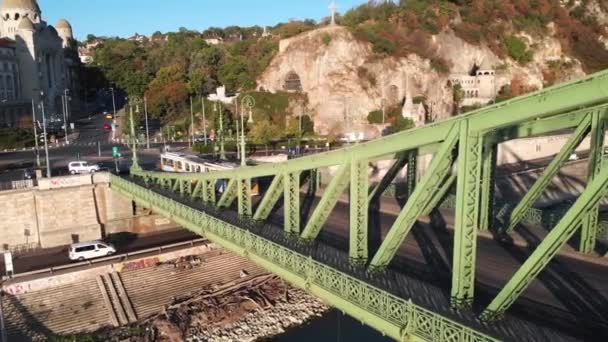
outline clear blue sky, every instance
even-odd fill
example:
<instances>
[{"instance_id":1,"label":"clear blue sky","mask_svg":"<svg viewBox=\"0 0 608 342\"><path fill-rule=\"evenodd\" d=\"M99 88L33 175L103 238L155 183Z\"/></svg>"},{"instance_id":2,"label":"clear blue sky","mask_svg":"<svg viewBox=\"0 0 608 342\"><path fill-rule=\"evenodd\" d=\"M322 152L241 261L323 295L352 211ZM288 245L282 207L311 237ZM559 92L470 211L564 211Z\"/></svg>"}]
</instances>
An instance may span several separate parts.
<instances>
[{"instance_id":1,"label":"clear blue sky","mask_svg":"<svg viewBox=\"0 0 608 342\"><path fill-rule=\"evenodd\" d=\"M65 18L72 24L76 38L83 39L88 35L128 37L135 33L149 35L156 31L166 32L175 31L182 27L194 30L203 30L211 26L222 27L233 25L246 26L261 25L274 25L280 22L287 22L290 18L319 20L329 15L328 7L332 0L38 0L44 20L53 25L61 18ZM365 2L365 0L336 0L340 12Z\"/></svg>"}]
</instances>

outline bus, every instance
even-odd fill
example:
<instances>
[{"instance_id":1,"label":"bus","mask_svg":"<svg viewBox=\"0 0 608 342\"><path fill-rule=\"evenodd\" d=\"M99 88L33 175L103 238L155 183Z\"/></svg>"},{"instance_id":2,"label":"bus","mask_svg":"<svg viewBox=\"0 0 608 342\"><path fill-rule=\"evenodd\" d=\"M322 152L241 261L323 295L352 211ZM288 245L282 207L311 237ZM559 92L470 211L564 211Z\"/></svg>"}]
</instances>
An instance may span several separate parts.
<instances>
[{"instance_id":1,"label":"bus","mask_svg":"<svg viewBox=\"0 0 608 342\"><path fill-rule=\"evenodd\" d=\"M160 163L160 167L163 172L186 173L204 173L216 171L225 171L234 169L241 166L237 163L225 161L212 161L196 156L172 152L166 152L161 154ZM228 185L227 180L221 180L216 183L216 188L221 194ZM259 183L252 179L252 196L259 196Z\"/></svg>"}]
</instances>

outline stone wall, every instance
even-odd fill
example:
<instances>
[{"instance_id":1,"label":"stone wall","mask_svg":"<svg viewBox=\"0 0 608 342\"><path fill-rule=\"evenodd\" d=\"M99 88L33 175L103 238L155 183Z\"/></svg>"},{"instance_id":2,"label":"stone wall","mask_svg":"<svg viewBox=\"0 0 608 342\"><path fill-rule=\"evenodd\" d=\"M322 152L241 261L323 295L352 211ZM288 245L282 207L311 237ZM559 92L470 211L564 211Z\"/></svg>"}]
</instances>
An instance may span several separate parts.
<instances>
[{"instance_id":1,"label":"stone wall","mask_svg":"<svg viewBox=\"0 0 608 342\"><path fill-rule=\"evenodd\" d=\"M127 232L143 234L177 227L171 221L147 212L134 216L136 211L132 201L111 190L109 186L109 174L99 174L41 179L37 188L26 190L0 192L0 202L2 206L0 213L0 251L6 249L15 250L37 248L50 248L69 244L74 242L95 240L112 233Z\"/></svg>"}]
</instances>

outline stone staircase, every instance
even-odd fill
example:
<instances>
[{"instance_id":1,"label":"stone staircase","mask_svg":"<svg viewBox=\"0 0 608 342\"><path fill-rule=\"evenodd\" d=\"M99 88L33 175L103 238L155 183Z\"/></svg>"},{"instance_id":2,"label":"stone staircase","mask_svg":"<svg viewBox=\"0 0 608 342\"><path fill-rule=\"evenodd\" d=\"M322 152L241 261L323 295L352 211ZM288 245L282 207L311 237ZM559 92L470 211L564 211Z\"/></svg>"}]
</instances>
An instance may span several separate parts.
<instances>
[{"instance_id":1,"label":"stone staircase","mask_svg":"<svg viewBox=\"0 0 608 342\"><path fill-rule=\"evenodd\" d=\"M112 325L116 327L126 325L131 323L138 322L130 300L127 295L120 276L118 273L114 272L97 276L96 281L104 302L104 304L109 315L109 319Z\"/></svg>"}]
</instances>

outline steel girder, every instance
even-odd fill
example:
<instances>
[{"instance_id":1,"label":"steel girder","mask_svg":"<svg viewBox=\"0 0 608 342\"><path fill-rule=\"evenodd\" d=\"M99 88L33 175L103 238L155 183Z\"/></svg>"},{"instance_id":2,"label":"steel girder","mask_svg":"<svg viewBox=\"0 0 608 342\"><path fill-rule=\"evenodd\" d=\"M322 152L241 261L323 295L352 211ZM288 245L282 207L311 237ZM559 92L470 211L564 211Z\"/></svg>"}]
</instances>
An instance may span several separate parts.
<instances>
[{"instance_id":1,"label":"steel girder","mask_svg":"<svg viewBox=\"0 0 608 342\"><path fill-rule=\"evenodd\" d=\"M570 156L580 144L588 133L591 122L591 112L583 117L575 131L555 158L551 162L546 168L541 176L528 191L512 212L508 221L507 228L507 232L511 232L521 221L525 214L542 194L547 187L558 173Z\"/></svg>"},{"instance_id":2,"label":"steel girder","mask_svg":"<svg viewBox=\"0 0 608 342\"><path fill-rule=\"evenodd\" d=\"M605 117L608 111L598 111L592 114L591 125L591 145L588 168L588 183L592 182L598 175L602 169L604 156L604 143L606 128L606 121ZM583 219L579 250L583 253L592 253L595 249L598 229L599 209L599 205L590 211L588 215Z\"/></svg>"},{"instance_id":3,"label":"steel girder","mask_svg":"<svg viewBox=\"0 0 608 342\"><path fill-rule=\"evenodd\" d=\"M283 183L283 175L279 174L274 177L267 191L255 212L253 219L257 221L262 221L267 219L275 206L280 197L283 195L284 188Z\"/></svg>"},{"instance_id":4,"label":"steel girder","mask_svg":"<svg viewBox=\"0 0 608 342\"><path fill-rule=\"evenodd\" d=\"M538 275L548 264L561 248L575 233L580 227L581 221L592 212L596 210L598 204L608 191L608 168L603 168L589 184L574 204L553 230L552 229L530 256L502 289L482 314L481 319L485 321L492 321L502 318L505 312Z\"/></svg>"},{"instance_id":5,"label":"steel girder","mask_svg":"<svg viewBox=\"0 0 608 342\"><path fill-rule=\"evenodd\" d=\"M214 180L203 180L201 181L200 181L202 185L203 197L203 202L206 203L210 203L214 205L216 204L216 188L215 190L216 181Z\"/></svg>"},{"instance_id":6,"label":"steel girder","mask_svg":"<svg viewBox=\"0 0 608 342\"><path fill-rule=\"evenodd\" d=\"M444 182L451 169L452 163L452 155L459 138L459 126L457 123L448 134L442 146L437 154L433 159L428 171L422 178L405 205L375 255L370 264L370 270L379 270L387 267L416 221L432 200L437 188Z\"/></svg>"},{"instance_id":7,"label":"steel girder","mask_svg":"<svg viewBox=\"0 0 608 342\"><path fill-rule=\"evenodd\" d=\"M486 231L490 228L491 223L491 217L493 213L495 181L494 177L495 173L497 153L497 146L486 143L483 150L481 175L482 177L480 218L479 229Z\"/></svg>"},{"instance_id":8,"label":"steel girder","mask_svg":"<svg viewBox=\"0 0 608 342\"><path fill-rule=\"evenodd\" d=\"M218 202L217 206L221 208L225 208L230 207L238 195L238 181L235 179L230 179L226 187L224 188L223 193Z\"/></svg>"},{"instance_id":9,"label":"steel girder","mask_svg":"<svg viewBox=\"0 0 608 342\"><path fill-rule=\"evenodd\" d=\"M407 173L407 177L408 197L412 196L416 186L418 175L417 168L418 154L416 150L411 150L413 151L408 152Z\"/></svg>"},{"instance_id":10,"label":"steel girder","mask_svg":"<svg viewBox=\"0 0 608 342\"><path fill-rule=\"evenodd\" d=\"M300 235L300 172L293 172L283 174L284 196L284 228L286 233L290 235Z\"/></svg>"},{"instance_id":11,"label":"steel girder","mask_svg":"<svg viewBox=\"0 0 608 342\"><path fill-rule=\"evenodd\" d=\"M349 236L349 255L350 259L354 264L363 265L367 262L368 254L368 210L369 204L368 200L369 184L369 166L367 160L355 160L354 158L350 165L350 212L349 221L350 225Z\"/></svg>"},{"instance_id":12,"label":"steel girder","mask_svg":"<svg viewBox=\"0 0 608 342\"><path fill-rule=\"evenodd\" d=\"M238 185L238 212L240 216L247 218L252 216L252 201L251 188L252 184L251 179L237 179Z\"/></svg>"},{"instance_id":13,"label":"steel girder","mask_svg":"<svg viewBox=\"0 0 608 342\"><path fill-rule=\"evenodd\" d=\"M396 159L389 169L386 174L381 180L378 185L373 188L369 195L368 200L371 203L378 199L386 189L393 181L402 169L404 168L408 161L408 153L399 153Z\"/></svg>"},{"instance_id":14,"label":"steel girder","mask_svg":"<svg viewBox=\"0 0 608 342\"><path fill-rule=\"evenodd\" d=\"M328 217L346 188L349 184L351 168L350 164L342 164L338 169L324 193L319 203L315 209L302 233L301 238L304 240L310 241L316 239Z\"/></svg>"},{"instance_id":15,"label":"steel girder","mask_svg":"<svg viewBox=\"0 0 608 342\"><path fill-rule=\"evenodd\" d=\"M460 310L469 309L472 305L474 297L475 269L477 237L480 215L480 193L482 185L480 179L482 160L483 135L471 129L470 120L461 121L458 160L457 195L455 218L453 257L452 282L451 297L453 308Z\"/></svg>"},{"instance_id":16,"label":"steel girder","mask_svg":"<svg viewBox=\"0 0 608 342\"><path fill-rule=\"evenodd\" d=\"M119 192L162 215L169 217L182 226L221 245L225 248L252 261L271 272L278 275L292 284L305 290L332 306L398 341L493 342L497 340L458 323L429 311L407 300L401 299L304 255L300 254L238 227L213 217L203 212L186 206L140 186L115 176L111 176L112 189Z\"/></svg>"},{"instance_id":17,"label":"steel girder","mask_svg":"<svg viewBox=\"0 0 608 342\"><path fill-rule=\"evenodd\" d=\"M201 197L204 182L197 182L191 194L191 198L194 199Z\"/></svg>"}]
</instances>

